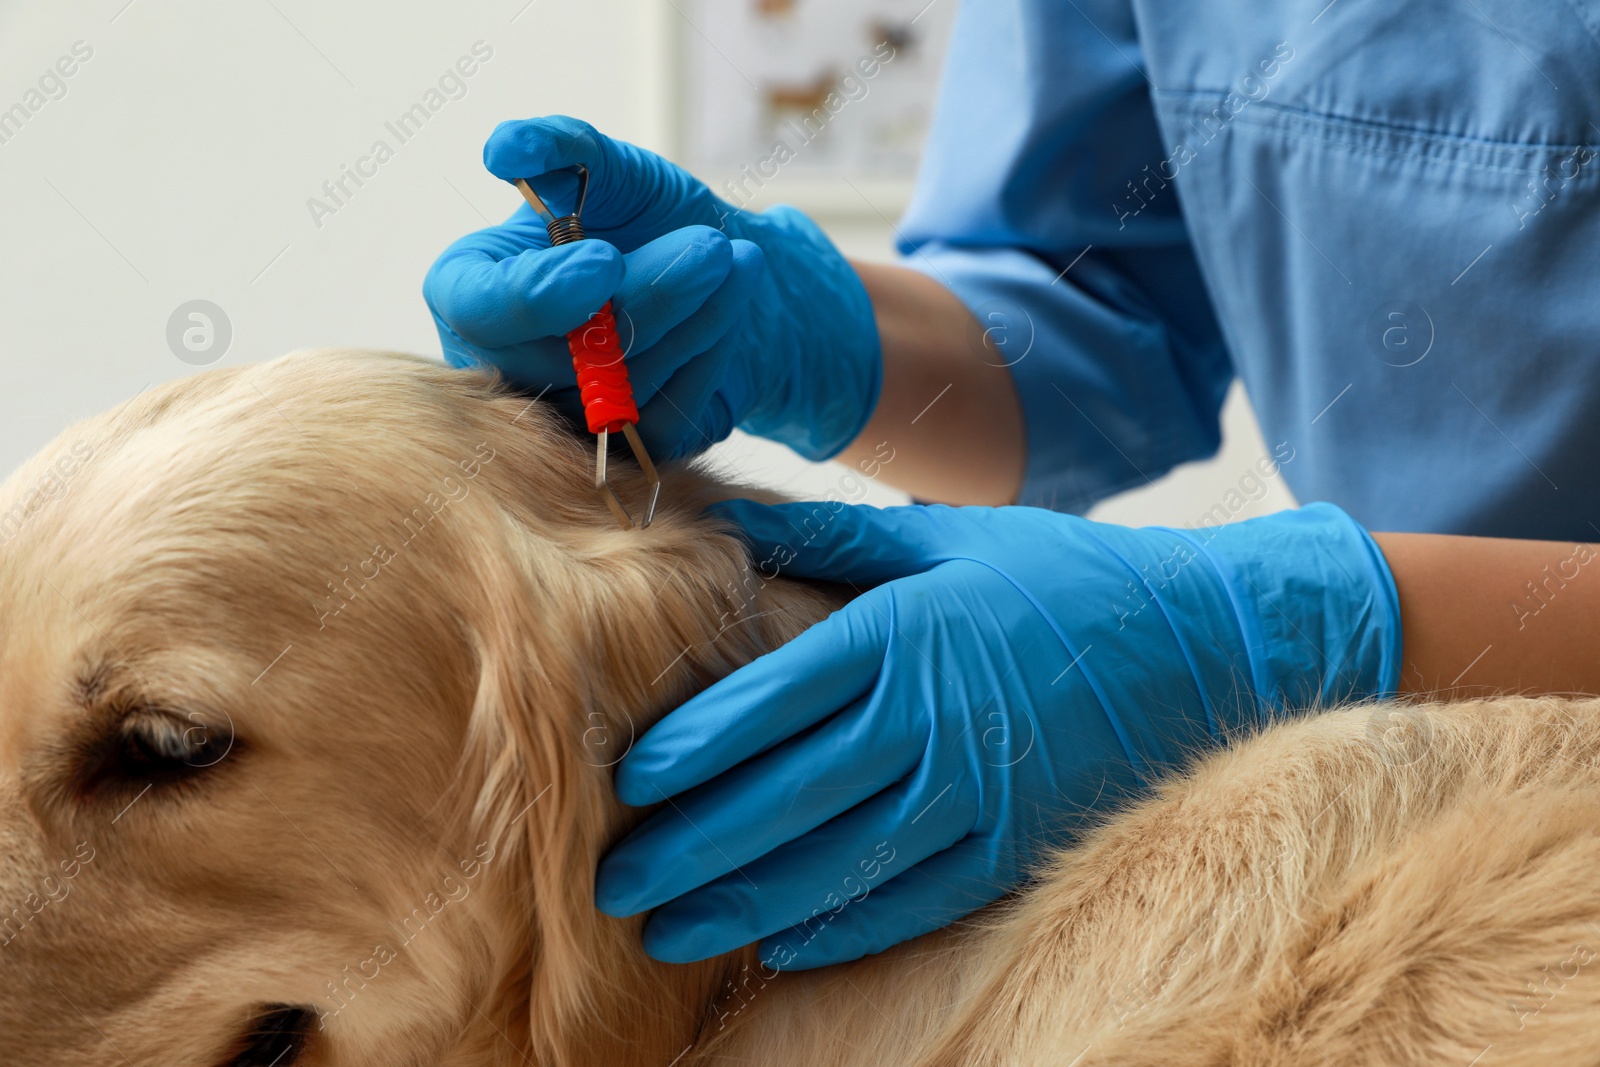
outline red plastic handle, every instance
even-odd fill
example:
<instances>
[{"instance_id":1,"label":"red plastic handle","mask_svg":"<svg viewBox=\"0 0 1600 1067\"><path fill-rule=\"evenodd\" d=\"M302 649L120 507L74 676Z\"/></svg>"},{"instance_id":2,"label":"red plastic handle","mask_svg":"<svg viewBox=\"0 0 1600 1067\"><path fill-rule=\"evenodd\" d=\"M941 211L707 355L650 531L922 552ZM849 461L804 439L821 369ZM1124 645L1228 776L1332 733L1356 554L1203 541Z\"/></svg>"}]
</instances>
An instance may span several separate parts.
<instances>
[{"instance_id":1,"label":"red plastic handle","mask_svg":"<svg viewBox=\"0 0 1600 1067\"><path fill-rule=\"evenodd\" d=\"M589 431L596 434L604 430L618 433L625 424L637 424L639 417L609 300L587 323L569 332L567 336Z\"/></svg>"}]
</instances>

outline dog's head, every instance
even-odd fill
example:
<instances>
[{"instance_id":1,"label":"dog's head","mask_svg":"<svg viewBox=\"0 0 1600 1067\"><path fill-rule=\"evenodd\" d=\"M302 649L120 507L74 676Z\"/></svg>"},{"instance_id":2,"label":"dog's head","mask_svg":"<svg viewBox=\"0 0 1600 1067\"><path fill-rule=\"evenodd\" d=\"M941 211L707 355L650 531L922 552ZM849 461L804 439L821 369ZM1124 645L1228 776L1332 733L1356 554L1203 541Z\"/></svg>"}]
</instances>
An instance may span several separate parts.
<instances>
[{"instance_id":1,"label":"dog's head","mask_svg":"<svg viewBox=\"0 0 1600 1067\"><path fill-rule=\"evenodd\" d=\"M622 1064L666 1061L689 1041L683 1022L723 978L719 965L667 969L642 956L637 923L604 918L591 907L594 861L630 818L610 797L610 767L653 714L788 636L824 608L809 592L753 586L739 544L697 516L717 490L693 471L669 475L662 514L648 531L619 531L589 486L589 452L538 405L499 392L479 377L396 356L329 352L205 374L151 392L69 431L0 488L0 1062L54 1065Z\"/></svg>"}]
</instances>

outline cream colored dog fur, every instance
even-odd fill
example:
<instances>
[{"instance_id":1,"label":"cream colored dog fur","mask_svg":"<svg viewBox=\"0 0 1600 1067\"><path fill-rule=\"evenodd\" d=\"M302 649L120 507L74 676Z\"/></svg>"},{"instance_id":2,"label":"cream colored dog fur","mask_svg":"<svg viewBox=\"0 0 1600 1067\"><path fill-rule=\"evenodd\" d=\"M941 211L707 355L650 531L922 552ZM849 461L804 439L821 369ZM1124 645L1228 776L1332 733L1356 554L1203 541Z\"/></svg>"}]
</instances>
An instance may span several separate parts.
<instances>
[{"instance_id":1,"label":"cream colored dog fur","mask_svg":"<svg viewBox=\"0 0 1600 1067\"><path fill-rule=\"evenodd\" d=\"M644 815L613 800L609 770L631 738L689 694L794 635L840 603L834 591L754 576L740 541L699 514L706 503L738 491L690 467L669 472L660 516L648 532L618 530L587 486L588 450L538 404L499 392L477 377L402 356L338 351L207 373L151 391L66 433L0 489L0 1063L46 1067L246 1067L278 1060L276 1067L830 1065L1546 1064L1600 1062L1600 704L1512 699L1442 706L1344 709L1283 724L1204 761L1055 859L1025 892L964 924L868 960L815 973L772 975L747 951L696 966L657 965L640 948L640 921L605 918L591 904L596 859Z\"/></svg>"}]
</instances>

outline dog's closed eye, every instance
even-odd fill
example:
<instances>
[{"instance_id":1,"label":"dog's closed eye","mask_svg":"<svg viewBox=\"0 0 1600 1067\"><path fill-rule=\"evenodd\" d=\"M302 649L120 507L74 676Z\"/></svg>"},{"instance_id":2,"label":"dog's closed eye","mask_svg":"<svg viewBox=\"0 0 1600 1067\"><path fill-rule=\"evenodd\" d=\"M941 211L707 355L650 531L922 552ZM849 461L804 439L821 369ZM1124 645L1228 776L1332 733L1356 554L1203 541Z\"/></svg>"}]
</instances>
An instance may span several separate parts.
<instances>
[{"instance_id":1,"label":"dog's closed eye","mask_svg":"<svg viewBox=\"0 0 1600 1067\"><path fill-rule=\"evenodd\" d=\"M172 786L193 780L226 760L238 747L230 722L198 714L144 706L125 712L91 747L86 757L83 777L85 792L135 790Z\"/></svg>"},{"instance_id":2,"label":"dog's closed eye","mask_svg":"<svg viewBox=\"0 0 1600 1067\"><path fill-rule=\"evenodd\" d=\"M247 1029L235 1042L234 1049L218 1067L292 1067L304 1052L316 1022L316 1014L309 1008L286 1005L265 1005L254 1014Z\"/></svg>"}]
</instances>

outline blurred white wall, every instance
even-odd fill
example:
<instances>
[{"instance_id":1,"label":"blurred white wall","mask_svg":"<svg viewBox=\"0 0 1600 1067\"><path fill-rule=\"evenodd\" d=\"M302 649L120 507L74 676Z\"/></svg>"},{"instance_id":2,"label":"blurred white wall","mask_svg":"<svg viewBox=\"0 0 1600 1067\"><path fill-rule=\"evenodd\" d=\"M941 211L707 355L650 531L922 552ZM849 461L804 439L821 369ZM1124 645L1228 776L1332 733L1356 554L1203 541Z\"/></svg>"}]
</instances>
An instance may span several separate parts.
<instances>
[{"instance_id":1,"label":"blurred white wall","mask_svg":"<svg viewBox=\"0 0 1600 1067\"><path fill-rule=\"evenodd\" d=\"M185 302L204 299L223 309L232 339L216 365L267 359L298 347L349 345L438 354L436 336L418 291L429 262L453 238L504 217L519 198L480 167L480 145L497 120L546 113L577 114L613 135L672 153L684 34L695 33L673 0L458 0L454 3L152 0L8 0L0 5L0 383L0 469L9 470L74 420L197 368L175 356L168 343L168 319ZM1241 394L1230 401L1223 454L1102 506L1096 514L1114 521L1188 523L1226 497L1267 453ZM718 449L719 460L748 477L805 497L835 487L843 469L805 463L779 447L737 437ZM895 195L878 205L828 207L820 219L850 255L889 259ZM358 188L348 180L336 212L316 217L308 205L381 139L394 151ZM442 101L404 144L386 127L415 104ZM1275 510L1291 502L1278 478L1239 515ZM905 499L885 486L870 497L883 503ZM781 176L767 192L783 199Z\"/></svg>"}]
</instances>

